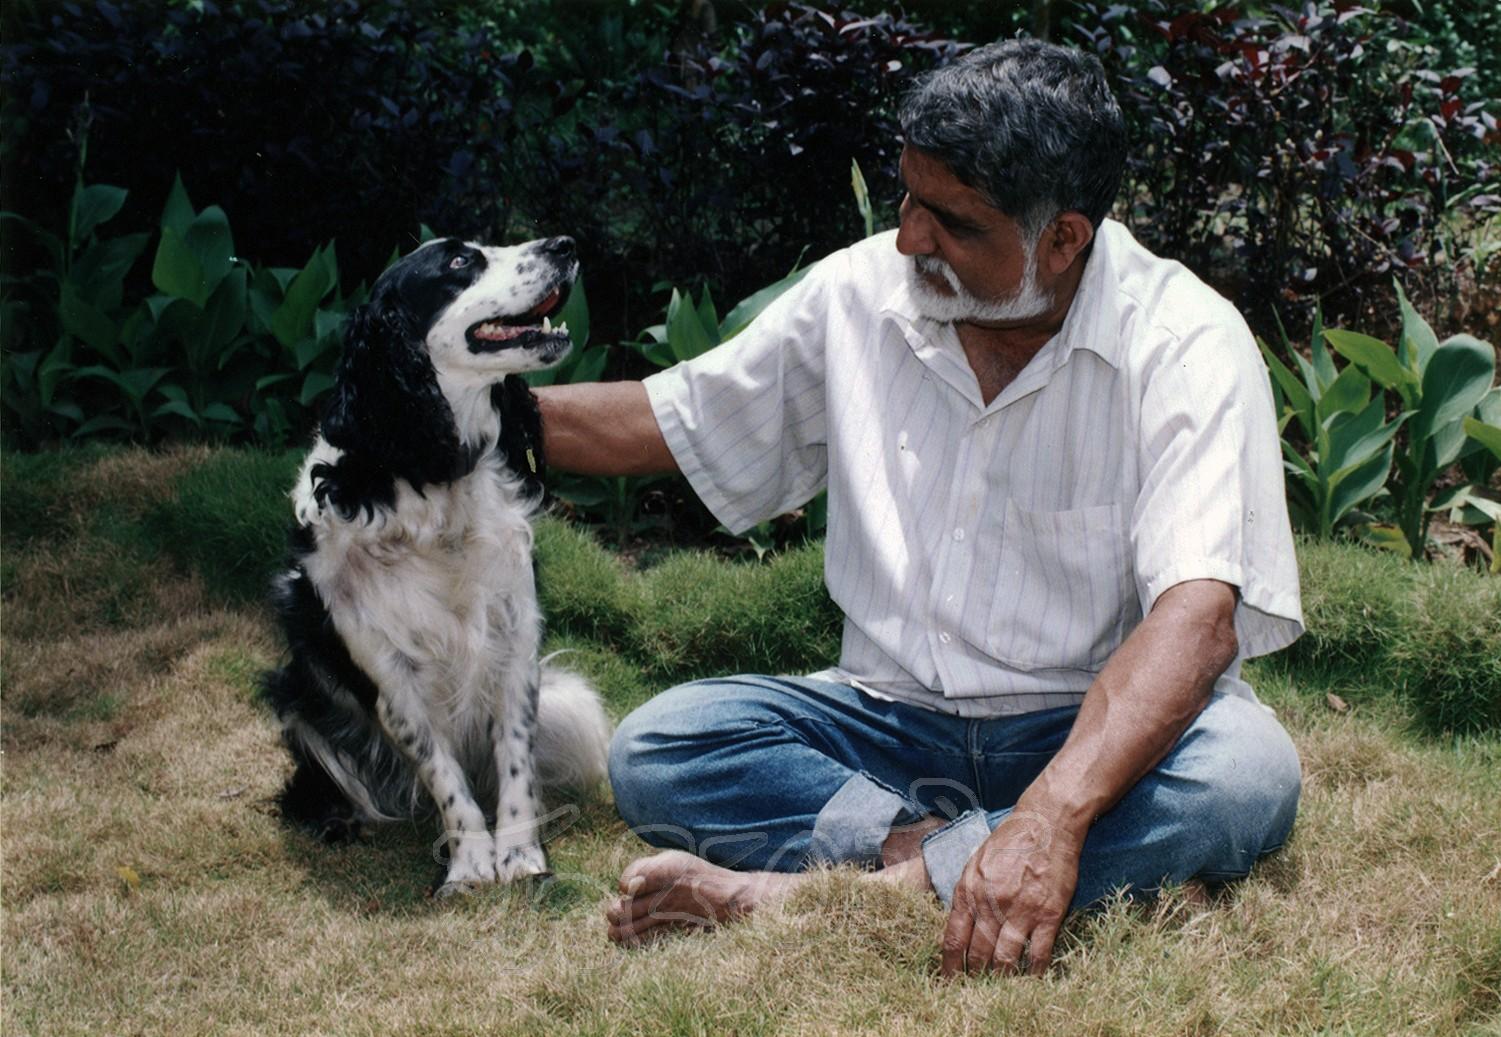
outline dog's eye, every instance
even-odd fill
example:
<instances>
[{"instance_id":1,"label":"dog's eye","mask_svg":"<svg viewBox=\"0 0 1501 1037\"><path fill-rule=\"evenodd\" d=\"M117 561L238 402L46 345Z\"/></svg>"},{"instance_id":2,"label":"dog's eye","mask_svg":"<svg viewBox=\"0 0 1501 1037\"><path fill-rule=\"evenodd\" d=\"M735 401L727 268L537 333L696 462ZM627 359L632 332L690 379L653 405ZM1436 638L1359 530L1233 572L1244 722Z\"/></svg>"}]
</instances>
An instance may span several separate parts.
<instances>
[{"instance_id":1,"label":"dog's eye","mask_svg":"<svg viewBox=\"0 0 1501 1037\"><path fill-rule=\"evenodd\" d=\"M469 265L470 260L467 256L461 255L456 255L450 262L449 269L460 269Z\"/></svg>"}]
</instances>

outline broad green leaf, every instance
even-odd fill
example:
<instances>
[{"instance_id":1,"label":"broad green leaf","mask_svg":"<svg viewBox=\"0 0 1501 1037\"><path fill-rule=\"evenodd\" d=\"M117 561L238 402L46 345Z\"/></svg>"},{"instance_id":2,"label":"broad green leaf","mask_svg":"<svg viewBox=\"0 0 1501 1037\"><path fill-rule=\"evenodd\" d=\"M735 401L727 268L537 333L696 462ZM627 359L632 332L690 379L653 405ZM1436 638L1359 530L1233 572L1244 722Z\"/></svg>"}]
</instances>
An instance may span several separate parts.
<instances>
[{"instance_id":1,"label":"broad green leaf","mask_svg":"<svg viewBox=\"0 0 1501 1037\"><path fill-rule=\"evenodd\" d=\"M1421 444L1430 436L1469 413L1489 392L1495 373L1495 351L1488 345L1468 335L1457 335L1448 339L1432 354L1423 376L1421 404L1410 430L1415 443Z\"/></svg>"},{"instance_id":2,"label":"broad green leaf","mask_svg":"<svg viewBox=\"0 0 1501 1037\"><path fill-rule=\"evenodd\" d=\"M709 288L706 284L702 290L701 296L696 309L697 314L708 338L716 345L720 343L719 326L719 320Z\"/></svg>"},{"instance_id":3,"label":"broad green leaf","mask_svg":"<svg viewBox=\"0 0 1501 1037\"><path fill-rule=\"evenodd\" d=\"M778 281L756 292L739 302L725 317L720 324L719 337L721 342L727 341L745 329L768 306L783 294L801 281L817 264L794 271Z\"/></svg>"},{"instance_id":4,"label":"broad green leaf","mask_svg":"<svg viewBox=\"0 0 1501 1037\"><path fill-rule=\"evenodd\" d=\"M667 325L668 343L674 359L680 362L692 359L706 352L717 344L705 328L698 312L675 288L668 309Z\"/></svg>"},{"instance_id":5,"label":"broad green leaf","mask_svg":"<svg viewBox=\"0 0 1501 1037\"><path fill-rule=\"evenodd\" d=\"M193 222L195 213L184 186L179 172L175 177L161 219L161 228L171 228L180 238L185 236Z\"/></svg>"},{"instance_id":6,"label":"broad green leaf","mask_svg":"<svg viewBox=\"0 0 1501 1037\"><path fill-rule=\"evenodd\" d=\"M338 338L349 315L338 311L325 308L321 308L316 311L314 318L315 337L321 342Z\"/></svg>"},{"instance_id":7,"label":"broad green leaf","mask_svg":"<svg viewBox=\"0 0 1501 1037\"><path fill-rule=\"evenodd\" d=\"M1501 426L1493 425L1470 416L1466 416L1462 423L1462 429L1467 436L1482 444L1485 448L1499 459L1501 459Z\"/></svg>"},{"instance_id":8,"label":"broad green leaf","mask_svg":"<svg viewBox=\"0 0 1501 1037\"><path fill-rule=\"evenodd\" d=\"M1391 467L1394 445L1388 444L1385 449L1364 462L1338 471L1330 479L1330 496L1329 513L1331 525L1337 524L1350 510L1374 497L1384 486Z\"/></svg>"},{"instance_id":9,"label":"broad green leaf","mask_svg":"<svg viewBox=\"0 0 1501 1037\"><path fill-rule=\"evenodd\" d=\"M1419 479L1425 489L1441 471L1457 460L1466 440L1466 436L1461 421L1455 421L1437 429L1428 437L1422 453L1423 466L1419 474Z\"/></svg>"},{"instance_id":10,"label":"broad green leaf","mask_svg":"<svg viewBox=\"0 0 1501 1037\"><path fill-rule=\"evenodd\" d=\"M71 377L75 369L68 344L65 340L52 348L39 365L37 371L37 382L38 394L44 405L52 405L57 385L66 378Z\"/></svg>"},{"instance_id":11,"label":"broad green leaf","mask_svg":"<svg viewBox=\"0 0 1501 1037\"><path fill-rule=\"evenodd\" d=\"M311 366L323 356L335 348L335 343L327 339L319 339L308 337L298 341L293 348L292 352L299 370L304 370Z\"/></svg>"},{"instance_id":12,"label":"broad green leaf","mask_svg":"<svg viewBox=\"0 0 1501 1037\"><path fill-rule=\"evenodd\" d=\"M858 211L861 215L864 227L864 236L868 238L874 234L874 216L867 185L857 160L852 159L851 166L851 180Z\"/></svg>"},{"instance_id":13,"label":"broad green leaf","mask_svg":"<svg viewBox=\"0 0 1501 1037\"><path fill-rule=\"evenodd\" d=\"M1384 388L1397 390L1409 407L1416 407L1419 385L1413 374L1404 367L1388 345L1370 336L1339 329L1325 330L1326 339L1334 349Z\"/></svg>"},{"instance_id":14,"label":"broad green leaf","mask_svg":"<svg viewBox=\"0 0 1501 1037\"><path fill-rule=\"evenodd\" d=\"M1411 558L1412 554L1411 547L1399 527L1388 523L1368 523L1355 528L1357 537L1366 544L1398 555L1404 558Z\"/></svg>"},{"instance_id":15,"label":"broad green leaf","mask_svg":"<svg viewBox=\"0 0 1501 1037\"><path fill-rule=\"evenodd\" d=\"M195 329L196 348L205 360L216 357L239 335L244 326L247 307L246 271L242 267L231 270L214 291Z\"/></svg>"},{"instance_id":16,"label":"broad green leaf","mask_svg":"<svg viewBox=\"0 0 1501 1037\"><path fill-rule=\"evenodd\" d=\"M118 308L123 300L123 280L148 243L150 234L138 233L97 242L76 259L69 276L77 285L81 293L99 307L106 310Z\"/></svg>"},{"instance_id":17,"label":"broad green leaf","mask_svg":"<svg viewBox=\"0 0 1501 1037\"><path fill-rule=\"evenodd\" d=\"M334 378L326 373L311 370L304 379L299 395L299 403L306 407L311 405L323 394L332 389L335 383Z\"/></svg>"},{"instance_id":18,"label":"broad green leaf","mask_svg":"<svg viewBox=\"0 0 1501 1037\"><path fill-rule=\"evenodd\" d=\"M118 417L106 414L92 417L81 425L70 434L70 438L82 439L102 431L121 431L129 433L134 431L135 426Z\"/></svg>"},{"instance_id":19,"label":"broad green leaf","mask_svg":"<svg viewBox=\"0 0 1501 1037\"><path fill-rule=\"evenodd\" d=\"M153 419L169 415L176 415L187 419L197 427L202 427L202 419L185 401L171 399L152 410L149 416Z\"/></svg>"},{"instance_id":20,"label":"broad green leaf","mask_svg":"<svg viewBox=\"0 0 1501 1037\"><path fill-rule=\"evenodd\" d=\"M71 228L71 245L74 250L78 249L98 227L116 216L125 203L128 192L122 188L106 185L92 185L85 188L80 182L74 193L70 220Z\"/></svg>"},{"instance_id":21,"label":"broad green leaf","mask_svg":"<svg viewBox=\"0 0 1501 1037\"><path fill-rule=\"evenodd\" d=\"M590 313L583 278L579 277L573 285L563 307L559 313L558 321L566 324L570 338L576 350L582 350L588 342L590 330Z\"/></svg>"},{"instance_id":22,"label":"broad green leaf","mask_svg":"<svg viewBox=\"0 0 1501 1037\"><path fill-rule=\"evenodd\" d=\"M184 237L184 241L199 263L205 283L204 289L205 299L228 273L232 265L233 241L227 218L222 209L217 206L210 206L196 217Z\"/></svg>"},{"instance_id":23,"label":"broad green leaf","mask_svg":"<svg viewBox=\"0 0 1501 1037\"><path fill-rule=\"evenodd\" d=\"M1398 358L1406 366L1415 370L1420 374L1426 370L1428 364L1439 345L1437 338L1431 327L1416 311L1411 305L1400 282L1394 281L1402 317L1402 340Z\"/></svg>"},{"instance_id":24,"label":"broad green leaf","mask_svg":"<svg viewBox=\"0 0 1501 1037\"><path fill-rule=\"evenodd\" d=\"M76 286L69 282L63 282L58 314L65 331L82 340L95 350L118 362L119 358L115 347L119 337L118 325L106 314L80 295Z\"/></svg>"},{"instance_id":25,"label":"broad green leaf","mask_svg":"<svg viewBox=\"0 0 1501 1037\"><path fill-rule=\"evenodd\" d=\"M1400 417L1390 423L1384 423L1384 398L1376 397L1359 414L1338 416L1331 422L1327 436L1329 444L1328 457L1320 460L1326 462L1331 472L1361 464L1390 442L1403 421Z\"/></svg>"},{"instance_id":26,"label":"broad green leaf","mask_svg":"<svg viewBox=\"0 0 1501 1037\"><path fill-rule=\"evenodd\" d=\"M1325 389L1316 406L1317 418L1320 424L1325 424L1333 417L1344 413L1355 414L1365 409L1370 398L1371 380L1353 364L1345 368Z\"/></svg>"},{"instance_id":27,"label":"broad green leaf","mask_svg":"<svg viewBox=\"0 0 1501 1037\"><path fill-rule=\"evenodd\" d=\"M1313 365L1321 387L1326 387L1334 381L1337 375L1333 361L1323 334L1322 311L1321 304L1316 304L1311 332L1310 347Z\"/></svg>"},{"instance_id":28,"label":"broad green leaf","mask_svg":"<svg viewBox=\"0 0 1501 1037\"><path fill-rule=\"evenodd\" d=\"M200 307L207 301L208 293L202 266L193 251L175 229L164 226L159 243L152 272L152 283L162 292L170 296L188 300Z\"/></svg>"},{"instance_id":29,"label":"broad green leaf","mask_svg":"<svg viewBox=\"0 0 1501 1037\"><path fill-rule=\"evenodd\" d=\"M1285 396L1290 406L1310 438L1316 434L1317 425L1313 399L1305 386L1270 349L1259 337L1257 343L1262 352L1272 379Z\"/></svg>"},{"instance_id":30,"label":"broad green leaf","mask_svg":"<svg viewBox=\"0 0 1501 1037\"><path fill-rule=\"evenodd\" d=\"M236 425L242 422L240 415L227 405L221 402L213 402L205 406L202 413L203 417L207 420Z\"/></svg>"},{"instance_id":31,"label":"broad green leaf","mask_svg":"<svg viewBox=\"0 0 1501 1037\"><path fill-rule=\"evenodd\" d=\"M188 399L188 392L182 387L174 383L161 384L157 386L157 391L163 396L170 400L174 400L185 403Z\"/></svg>"},{"instance_id":32,"label":"broad green leaf","mask_svg":"<svg viewBox=\"0 0 1501 1037\"><path fill-rule=\"evenodd\" d=\"M73 374L73 379L99 378L114 384L135 405L139 406L154 385L162 379L169 371L165 368L139 368L118 372L99 365L95 365L77 369Z\"/></svg>"},{"instance_id":33,"label":"broad green leaf","mask_svg":"<svg viewBox=\"0 0 1501 1037\"><path fill-rule=\"evenodd\" d=\"M676 359L669 345L666 341L638 343L638 347L643 356L656 366L665 368L674 365Z\"/></svg>"},{"instance_id":34,"label":"broad green leaf","mask_svg":"<svg viewBox=\"0 0 1501 1037\"><path fill-rule=\"evenodd\" d=\"M272 317L271 325L274 336L289 349L312 331L314 314L320 301L335 287L336 275L330 273L329 266L324 257L326 252L331 252L332 246L316 251L302 271L298 272L287 288L285 298Z\"/></svg>"},{"instance_id":35,"label":"broad green leaf","mask_svg":"<svg viewBox=\"0 0 1501 1037\"><path fill-rule=\"evenodd\" d=\"M276 374L268 375L258 378L255 383L255 388L258 392L277 384L290 380L298 376L294 373L285 372Z\"/></svg>"},{"instance_id":36,"label":"broad green leaf","mask_svg":"<svg viewBox=\"0 0 1501 1037\"><path fill-rule=\"evenodd\" d=\"M596 347L591 349L584 349L580 356L577 364L570 374L570 383L598 382L602 376L608 357L608 350L603 347Z\"/></svg>"},{"instance_id":37,"label":"broad green leaf","mask_svg":"<svg viewBox=\"0 0 1501 1037\"><path fill-rule=\"evenodd\" d=\"M1295 350L1291 350L1290 354L1298 369L1304 384L1311 396L1317 397L1319 386L1317 376L1310 362L1303 357Z\"/></svg>"}]
</instances>

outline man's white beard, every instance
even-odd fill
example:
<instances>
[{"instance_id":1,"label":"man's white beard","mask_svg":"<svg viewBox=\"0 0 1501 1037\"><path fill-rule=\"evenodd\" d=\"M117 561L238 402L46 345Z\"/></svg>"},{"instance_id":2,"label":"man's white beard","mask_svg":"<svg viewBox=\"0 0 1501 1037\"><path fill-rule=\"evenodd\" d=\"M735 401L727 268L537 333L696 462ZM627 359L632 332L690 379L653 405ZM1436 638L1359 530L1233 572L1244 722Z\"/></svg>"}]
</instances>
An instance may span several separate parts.
<instances>
[{"instance_id":1,"label":"man's white beard","mask_svg":"<svg viewBox=\"0 0 1501 1037\"><path fill-rule=\"evenodd\" d=\"M1006 299L987 300L974 296L965 289L950 266L941 260L918 254L908 272L914 298L922 315L939 323L968 322L1012 322L1038 317L1050 310L1054 301L1050 293L1044 292L1037 283L1035 262L1036 244L1024 244L1022 281L1013 295ZM934 290L929 275L939 275L954 292L950 296Z\"/></svg>"}]
</instances>

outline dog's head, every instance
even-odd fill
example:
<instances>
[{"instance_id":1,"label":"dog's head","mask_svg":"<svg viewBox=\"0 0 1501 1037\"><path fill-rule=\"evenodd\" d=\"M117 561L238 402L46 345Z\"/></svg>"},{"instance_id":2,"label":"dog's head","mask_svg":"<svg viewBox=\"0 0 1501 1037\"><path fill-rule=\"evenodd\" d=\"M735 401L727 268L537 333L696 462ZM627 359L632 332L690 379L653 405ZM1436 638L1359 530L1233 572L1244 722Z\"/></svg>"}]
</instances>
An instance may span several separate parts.
<instances>
[{"instance_id":1,"label":"dog's head","mask_svg":"<svg viewBox=\"0 0 1501 1037\"><path fill-rule=\"evenodd\" d=\"M559 236L510 247L490 247L448 238L432 240L392 265L375 283L369 304L386 318L406 323L409 337L422 341L437 372L446 376L471 376L490 383L508 374L542 369L562 360L571 345L566 326L551 324L563 307L579 269L573 239Z\"/></svg>"},{"instance_id":2,"label":"dog's head","mask_svg":"<svg viewBox=\"0 0 1501 1037\"><path fill-rule=\"evenodd\" d=\"M322 430L327 441L346 452L363 454L416 486L452 479L497 432L496 413L523 393L490 390L510 376L551 366L565 357L571 345L566 326L553 324L579 271L573 240L560 236L509 247L490 247L448 238L428 242L390 266L376 281L368 302L352 315Z\"/></svg>"}]
</instances>

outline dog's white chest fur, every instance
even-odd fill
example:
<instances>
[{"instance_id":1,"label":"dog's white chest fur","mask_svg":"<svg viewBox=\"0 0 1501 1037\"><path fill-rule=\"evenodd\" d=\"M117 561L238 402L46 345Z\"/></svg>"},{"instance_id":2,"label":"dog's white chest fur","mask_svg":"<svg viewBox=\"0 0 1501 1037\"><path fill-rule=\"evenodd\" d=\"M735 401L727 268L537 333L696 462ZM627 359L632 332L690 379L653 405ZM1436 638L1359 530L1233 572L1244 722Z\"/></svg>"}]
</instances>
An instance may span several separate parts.
<instances>
[{"instance_id":1,"label":"dog's white chest fur","mask_svg":"<svg viewBox=\"0 0 1501 1037\"><path fill-rule=\"evenodd\" d=\"M485 462L473 475L448 484L424 487L420 494L398 479L396 507L347 519L315 499L313 466L337 461L338 451L320 442L307 460L295 494L298 519L313 530L318 549L303 562L309 577L330 609L336 627L360 663L384 668L406 666L422 672L426 683L454 713L472 709L488 675L534 654L539 634L531 564L530 507L514 484Z\"/></svg>"}]
</instances>

